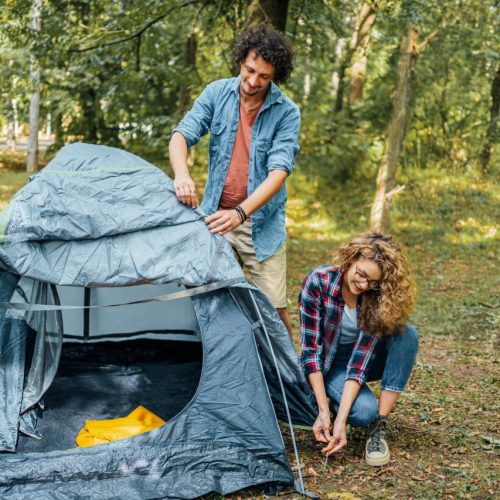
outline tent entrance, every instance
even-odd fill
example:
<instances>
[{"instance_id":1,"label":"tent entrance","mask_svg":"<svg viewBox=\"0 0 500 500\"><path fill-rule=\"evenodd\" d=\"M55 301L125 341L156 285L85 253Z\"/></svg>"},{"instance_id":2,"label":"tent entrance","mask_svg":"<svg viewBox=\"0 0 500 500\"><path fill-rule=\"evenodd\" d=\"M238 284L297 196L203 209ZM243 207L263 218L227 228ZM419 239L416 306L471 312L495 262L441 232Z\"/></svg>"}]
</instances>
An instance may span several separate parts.
<instances>
[{"instance_id":1,"label":"tent entrance","mask_svg":"<svg viewBox=\"0 0 500 500\"><path fill-rule=\"evenodd\" d=\"M202 362L202 350L201 343L141 339L118 342L107 342L87 344L77 343L64 343L58 372L51 386L43 398L43 411L39 410L37 429L43 437L39 440L20 434L17 452L43 452L75 448L75 438L87 419L106 419L124 417L141 404L167 422L186 406L195 394L200 379Z\"/></svg>"},{"instance_id":2,"label":"tent entrance","mask_svg":"<svg viewBox=\"0 0 500 500\"><path fill-rule=\"evenodd\" d=\"M154 301L154 297L182 291L185 287L175 284L88 288L56 285L21 277L13 297L14 302L38 303L56 306L52 311L28 311L25 318L28 329L26 355L26 373L21 410L23 414L35 407L35 413L29 416L30 421L36 416L36 431L29 422L26 432L30 437L20 434L16 452L42 452L75 448L75 439L85 421L124 417L140 405L167 421L177 414L194 396L200 379L202 356L200 328L190 298L186 297L165 302ZM57 310L59 306L78 306L73 309ZM43 435L41 440L34 439L37 433Z\"/></svg>"}]
</instances>

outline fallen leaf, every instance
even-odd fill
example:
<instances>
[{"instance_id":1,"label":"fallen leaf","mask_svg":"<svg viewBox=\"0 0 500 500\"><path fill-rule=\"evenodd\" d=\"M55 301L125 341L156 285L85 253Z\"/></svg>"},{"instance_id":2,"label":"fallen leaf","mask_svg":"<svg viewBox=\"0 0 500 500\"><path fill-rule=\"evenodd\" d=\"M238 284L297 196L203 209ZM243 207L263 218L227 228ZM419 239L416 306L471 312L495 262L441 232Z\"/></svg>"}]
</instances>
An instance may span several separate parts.
<instances>
[{"instance_id":1,"label":"fallen leaf","mask_svg":"<svg viewBox=\"0 0 500 500\"><path fill-rule=\"evenodd\" d=\"M315 477L318 475L318 474L313 467L309 467L306 472L308 472L306 473Z\"/></svg>"},{"instance_id":2,"label":"fallen leaf","mask_svg":"<svg viewBox=\"0 0 500 500\"><path fill-rule=\"evenodd\" d=\"M336 500L362 500L358 497L357 497L351 493L347 492L332 492L328 494L327 494L326 498Z\"/></svg>"}]
</instances>

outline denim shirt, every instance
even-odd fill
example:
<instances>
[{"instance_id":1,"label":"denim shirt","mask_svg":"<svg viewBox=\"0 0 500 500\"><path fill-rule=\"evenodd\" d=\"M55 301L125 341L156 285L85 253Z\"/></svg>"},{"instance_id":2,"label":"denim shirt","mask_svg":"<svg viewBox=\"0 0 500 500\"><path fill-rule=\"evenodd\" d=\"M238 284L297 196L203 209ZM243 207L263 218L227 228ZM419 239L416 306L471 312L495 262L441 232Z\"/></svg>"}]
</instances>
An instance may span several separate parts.
<instances>
[{"instance_id":1,"label":"denim shirt","mask_svg":"<svg viewBox=\"0 0 500 500\"><path fill-rule=\"evenodd\" d=\"M193 107L184 117L174 131L182 134L189 148L195 145L199 139L210 131L209 156L209 170L201 208L207 215L217 211L229 167L239 122L240 90L240 77L216 81L209 84L195 101ZM252 128L249 160L248 195L252 194L255 190L267 177L270 170L285 170L289 175L294 167L294 161L299 148L297 143L300 125L300 113L298 107L272 82ZM286 185L263 207L252 215L252 237L257 259L261 261L275 254L286 240L285 217L285 206L287 199Z\"/></svg>"}]
</instances>

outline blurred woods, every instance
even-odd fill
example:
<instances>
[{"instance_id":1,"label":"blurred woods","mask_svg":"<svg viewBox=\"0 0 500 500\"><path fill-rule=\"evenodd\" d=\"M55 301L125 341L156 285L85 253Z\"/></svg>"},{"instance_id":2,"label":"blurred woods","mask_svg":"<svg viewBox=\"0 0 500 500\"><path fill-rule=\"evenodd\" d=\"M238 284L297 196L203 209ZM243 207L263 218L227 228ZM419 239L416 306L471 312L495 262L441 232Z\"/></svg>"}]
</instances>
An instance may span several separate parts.
<instances>
[{"instance_id":1,"label":"blurred woods","mask_svg":"<svg viewBox=\"0 0 500 500\"><path fill-rule=\"evenodd\" d=\"M154 161L165 157L171 130L207 83L236 74L230 51L237 34L248 25L265 20L284 30L295 50L295 71L283 89L301 107L302 121L299 167L310 178L328 186L358 175L373 182L372 225L384 227L388 222L387 202L404 188L397 183L397 168L415 169L440 168L446 176L459 169L476 168L487 174L498 161L498 118L500 98L499 13L494 0L158 0L4 0L0 6L0 147L15 150L23 136L27 139L28 169L35 169L38 134L50 138L52 150L58 150L64 143L77 140L123 147ZM196 162L203 163L205 148L198 148Z\"/></svg>"}]
</instances>

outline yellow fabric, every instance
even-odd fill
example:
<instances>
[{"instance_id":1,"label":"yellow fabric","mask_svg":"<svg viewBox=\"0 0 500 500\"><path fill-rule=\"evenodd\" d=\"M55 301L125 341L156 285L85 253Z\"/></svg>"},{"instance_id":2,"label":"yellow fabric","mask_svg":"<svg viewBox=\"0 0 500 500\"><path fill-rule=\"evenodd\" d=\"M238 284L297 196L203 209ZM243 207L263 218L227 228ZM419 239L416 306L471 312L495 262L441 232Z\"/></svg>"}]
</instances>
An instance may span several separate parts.
<instances>
[{"instance_id":1,"label":"yellow fabric","mask_svg":"<svg viewBox=\"0 0 500 500\"><path fill-rule=\"evenodd\" d=\"M76 441L78 447L85 447L92 446L122 439L141 434L152 430L166 423L162 419L142 406L138 406L135 410L125 417L106 420L86 420L83 428L77 436Z\"/></svg>"}]
</instances>

